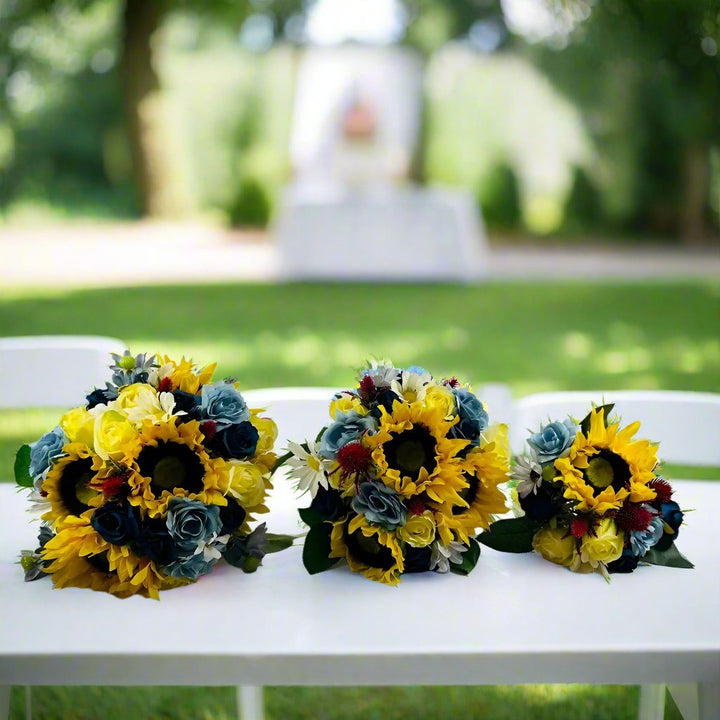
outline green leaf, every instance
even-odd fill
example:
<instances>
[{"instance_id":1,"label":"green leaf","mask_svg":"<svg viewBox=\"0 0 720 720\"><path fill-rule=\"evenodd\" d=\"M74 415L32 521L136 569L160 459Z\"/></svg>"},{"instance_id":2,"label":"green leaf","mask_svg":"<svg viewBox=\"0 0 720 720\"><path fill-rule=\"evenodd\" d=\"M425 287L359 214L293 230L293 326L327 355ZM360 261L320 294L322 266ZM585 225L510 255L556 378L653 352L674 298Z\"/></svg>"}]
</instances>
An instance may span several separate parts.
<instances>
[{"instance_id":1,"label":"green leaf","mask_svg":"<svg viewBox=\"0 0 720 720\"><path fill-rule=\"evenodd\" d=\"M476 539L481 543L493 549L504 552L523 553L532 551L532 539L539 525L525 516L522 517L500 520L491 524L490 529L481 533Z\"/></svg>"},{"instance_id":2,"label":"green leaf","mask_svg":"<svg viewBox=\"0 0 720 720\"><path fill-rule=\"evenodd\" d=\"M30 475L29 471L30 461L30 446L26 444L19 448L16 455L14 465L14 472L16 483L23 487L33 487L33 479Z\"/></svg>"},{"instance_id":3,"label":"green leaf","mask_svg":"<svg viewBox=\"0 0 720 720\"><path fill-rule=\"evenodd\" d=\"M279 552L292 546L296 536L281 534L267 533L266 536L267 544L265 547L265 553L268 554Z\"/></svg>"},{"instance_id":4,"label":"green leaf","mask_svg":"<svg viewBox=\"0 0 720 720\"><path fill-rule=\"evenodd\" d=\"M469 540L469 548L463 554L462 562L458 564L450 563L450 570L454 573L466 576L473 570L480 556L481 548L477 541L471 538Z\"/></svg>"},{"instance_id":5,"label":"green leaf","mask_svg":"<svg viewBox=\"0 0 720 720\"><path fill-rule=\"evenodd\" d=\"M604 423L607 428L608 422L608 417L614 407L614 403L604 405L593 408L594 411L604 410ZM587 435L590 429L590 425L592 412L591 410L582 421L580 425L583 434Z\"/></svg>"},{"instance_id":6,"label":"green leaf","mask_svg":"<svg viewBox=\"0 0 720 720\"><path fill-rule=\"evenodd\" d=\"M292 451L287 453L277 458L276 462L271 471L271 475L273 474L289 460L293 455Z\"/></svg>"},{"instance_id":7,"label":"green leaf","mask_svg":"<svg viewBox=\"0 0 720 720\"><path fill-rule=\"evenodd\" d=\"M641 562L655 565L682 568L693 568L694 564L685 557L677 548L673 542L667 550L659 551L652 548L642 557Z\"/></svg>"},{"instance_id":8,"label":"green leaf","mask_svg":"<svg viewBox=\"0 0 720 720\"><path fill-rule=\"evenodd\" d=\"M328 557L331 551L330 538L332 529L332 525L328 523L324 523L311 527L306 537L303 549L303 563L305 567L310 574L315 574L329 569L337 563L338 559Z\"/></svg>"},{"instance_id":9,"label":"green leaf","mask_svg":"<svg viewBox=\"0 0 720 720\"><path fill-rule=\"evenodd\" d=\"M325 432L328 428L330 426L325 426L320 430L315 439L315 443L320 442Z\"/></svg>"},{"instance_id":10,"label":"green leaf","mask_svg":"<svg viewBox=\"0 0 720 720\"><path fill-rule=\"evenodd\" d=\"M324 519L316 510L311 507L299 508L298 512L302 521L310 527L314 527L323 523Z\"/></svg>"}]
</instances>

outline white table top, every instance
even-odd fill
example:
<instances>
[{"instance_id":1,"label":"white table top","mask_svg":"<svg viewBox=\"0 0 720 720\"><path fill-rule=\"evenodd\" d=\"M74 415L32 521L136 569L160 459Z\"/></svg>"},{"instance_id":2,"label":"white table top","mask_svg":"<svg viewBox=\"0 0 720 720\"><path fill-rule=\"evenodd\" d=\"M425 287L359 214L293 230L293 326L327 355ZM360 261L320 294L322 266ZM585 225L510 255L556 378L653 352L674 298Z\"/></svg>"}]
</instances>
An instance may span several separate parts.
<instances>
[{"instance_id":1,"label":"white table top","mask_svg":"<svg viewBox=\"0 0 720 720\"><path fill-rule=\"evenodd\" d=\"M404 576L398 588L385 587L341 567L311 577L302 566L300 546L266 558L258 572L252 576L222 565L194 585L163 593L159 602L137 597L121 600L103 593L76 589L54 590L49 578L26 584L17 561L19 549L35 547L37 524L28 521L24 496L8 483L0 487L0 684L143 684L248 685L481 684L552 682L627 683L709 681L720 679L720 525L716 517L720 503L720 483L675 481L676 497L683 508L698 508L687 516L678 541L681 551L697 565L694 570L642 567L630 575L614 575L609 585L598 575L577 575L536 556L502 554L483 547L478 565L469 577L428 573ZM288 484L278 477L279 492L268 520L271 531L282 532L298 529Z\"/></svg>"}]
</instances>

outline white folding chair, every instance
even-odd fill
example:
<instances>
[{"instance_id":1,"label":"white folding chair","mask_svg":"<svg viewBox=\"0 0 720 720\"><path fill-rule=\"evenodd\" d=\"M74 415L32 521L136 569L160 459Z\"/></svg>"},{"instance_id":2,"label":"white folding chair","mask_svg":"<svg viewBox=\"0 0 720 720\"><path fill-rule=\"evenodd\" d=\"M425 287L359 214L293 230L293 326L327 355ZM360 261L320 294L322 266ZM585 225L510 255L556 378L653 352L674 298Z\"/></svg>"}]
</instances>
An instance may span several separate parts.
<instances>
[{"instance_id":1,"label":"white folding chair","mask_svg":"<svg viewBox=\"0 0 720 720\"><path fill-rule=\"evenodd\" d=\"M82 404L86 395L96 387L103 387L110 378L111 353L123 354L128 347L123 342L113 338L98 336L59 336L25 336L0 338L0 408L8 409L39 408L68 408ZM26 720L31 719L32 715L30 686L26 686ZM9 694L0 704L9 704Z\"/></svg>"},{"instance_id":2,"label":"white folding chair","mask_svg":"<svg viewBox=\"0 0 720 720\"><path fill-rule=\"evenodd\" d=\"M0 407L7 409L49 407L72 407L82 403L86 395L96 386L103 387L110 378L111 352L121 354L128 348L123 342L114 338L95 336L29 336L0 338Z\"/></svg>"},{"instance_id":3,"label":"white folding chair","mask_svg":"<svg viewBox=\"0 0 720 720\"><path fill-rule=\"evenodd\" d=\"M586 415L592 402L598 404L615 403L615 410L627 423L640 419L641 427L638 436L660 443L660 458L666 462L691 466L720 466L720 443L717 438L720 425L720 394L697 392L669 391L575 391L539 393L517 400L510 434L512 450L521 451L529 430L536 431L541 424L553 420L562 420L569 414L580 420ZM638 716L639 720L663 720L665 704L665 685L661 684L641 685L640 702ZM696 720L699 712L698 686L691 684L668 687L685 720Z\"/></svg>"}]
</instances>

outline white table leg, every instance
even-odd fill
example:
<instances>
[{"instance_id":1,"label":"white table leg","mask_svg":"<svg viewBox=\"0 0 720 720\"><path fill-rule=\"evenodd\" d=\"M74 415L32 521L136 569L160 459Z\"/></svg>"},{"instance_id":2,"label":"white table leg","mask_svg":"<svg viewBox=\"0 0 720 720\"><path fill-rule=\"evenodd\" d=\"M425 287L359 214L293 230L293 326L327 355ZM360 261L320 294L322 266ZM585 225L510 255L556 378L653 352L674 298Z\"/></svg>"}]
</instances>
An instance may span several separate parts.
<instances>
[{"instance_id":1,"label":"white table leg","mask_svg":"<svg viewBox=\"0 0 720 720\"><path fill-rule=\"evenodd\" d=\"M686 683L688 684L668 685L668 689L676 705L682 716L683 720L698 720L698 685L694 683Z\"/></svg>"},{"instance_id":2,"label":"white table leg","mask_svg":"<svg viewBox=\"0 0 720 720\"><path fill-rule=\"evenodd\" d=\"M699 716L699 720L717 720L720 716L720 678L712 682L698 683Z\"/></svg>"},{"instance_id":3,"label":"white table leg","mask_svg":"<svg viewBox=\"0 0 720 720\"><path fill-rule=\"evenodd\" d=\"M264 720L264 711L263 690L263 686L238 686L237 691L237 703L240 720Z\"/></svg>"},{"instance_id":4,"label":"white table leg","mask_svg":"<svg viewBox=\"0 0 720 720\"><path fill-rule=\"evenodd\" d=\"M10 702L11 686L7 685L0 685L0 720L6 720L9 718Z\"/></svg>"},{"instance_id":5,"label":"white table leg","mask_svg":"<svg viewBox=\"0 0 720 720\"><path fill-rule=\"evenodd\" d=\"M645 684L640 686L640 699L638 713L638 720L663 720L664 716L665 700L665 684Z\"/></svg>"}]
</instances>

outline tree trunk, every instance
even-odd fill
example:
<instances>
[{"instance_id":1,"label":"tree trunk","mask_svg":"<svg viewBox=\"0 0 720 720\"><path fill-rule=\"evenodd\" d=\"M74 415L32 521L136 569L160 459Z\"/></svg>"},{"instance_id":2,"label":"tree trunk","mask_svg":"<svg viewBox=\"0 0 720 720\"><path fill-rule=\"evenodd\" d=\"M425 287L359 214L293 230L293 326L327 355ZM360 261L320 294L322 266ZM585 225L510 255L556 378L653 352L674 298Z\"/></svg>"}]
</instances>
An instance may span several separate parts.
<instances>
[{"instance_id":1,"label":"tree trunk","mask_svg":"<svg viewBox=\"0 0 720 720\"><path fill-rule=\"evenodd\" d=\"M123 85L125 117L135 184L142 214L153 217L171 216L181 213L186 206L177 153L173 152L172 137L166 119L163 95L156 62L157 51L152 44L157 42L157 34L165 14L164 0L125 0L123 25L121 74Z\"/></svg>"},{"instance_id":2,"label":"tree trunk","mask_svg":"<svg viewBox=\"0 0 720 720\"><path fill-rule=\"evenodd\" d=\"M711 233L707 219L709 196L709 152L707 146L700 141L695 140L690 142L685 148L683 159L683 196L680 211L680 226L682 241L687 245L697 245L709 242Z\"/></svg>"}]
</instances>

